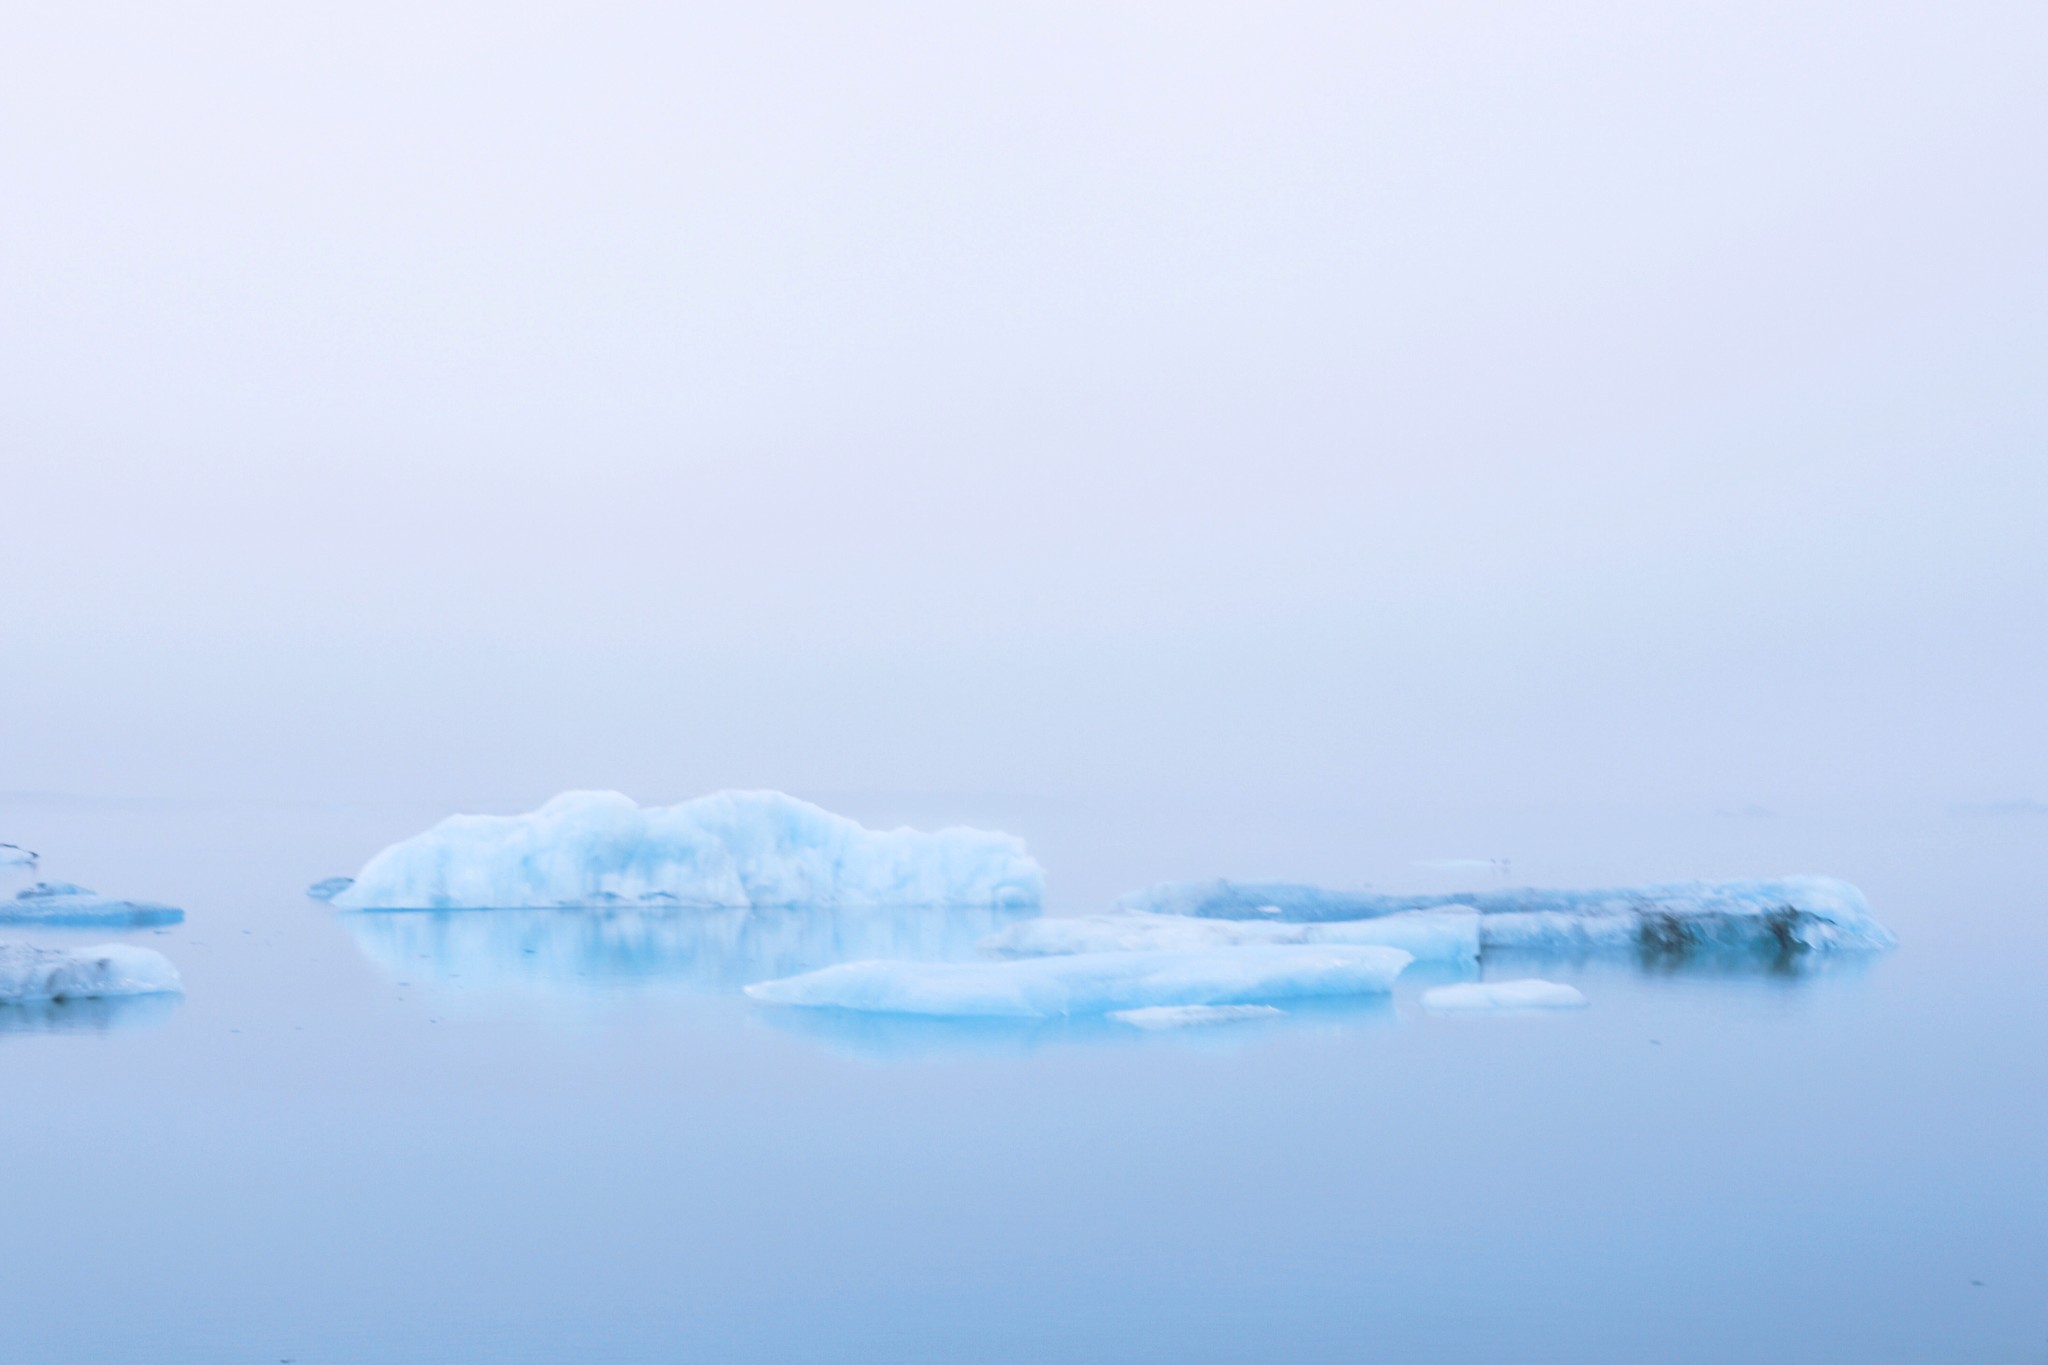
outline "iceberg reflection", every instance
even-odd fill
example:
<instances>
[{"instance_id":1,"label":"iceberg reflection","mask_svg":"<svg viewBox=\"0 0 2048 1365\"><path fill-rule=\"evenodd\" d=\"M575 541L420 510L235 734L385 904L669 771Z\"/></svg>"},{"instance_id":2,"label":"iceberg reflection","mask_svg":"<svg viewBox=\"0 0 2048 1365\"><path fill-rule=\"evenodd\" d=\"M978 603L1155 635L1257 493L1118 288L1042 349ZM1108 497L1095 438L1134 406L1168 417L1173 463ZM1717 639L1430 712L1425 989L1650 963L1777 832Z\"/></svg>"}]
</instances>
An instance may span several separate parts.
<instances>
[{"instance_id":1,"label":"iceberg reflection","mask_svg":"<svg viewBox=\"0 0 2048 1365\"><path fill-rule=\"evenodd\" d=\"M859 959L950 961L974 959L978 941L1038 912L1034 909L979 907L821 908L675 908L635 907L350 912L337 916L364 955L395 977L474 987L512 987L572 992L605 991L634 986L678 988L697 993L734 994L744 985Z\"/></svg>"}]
</instances>

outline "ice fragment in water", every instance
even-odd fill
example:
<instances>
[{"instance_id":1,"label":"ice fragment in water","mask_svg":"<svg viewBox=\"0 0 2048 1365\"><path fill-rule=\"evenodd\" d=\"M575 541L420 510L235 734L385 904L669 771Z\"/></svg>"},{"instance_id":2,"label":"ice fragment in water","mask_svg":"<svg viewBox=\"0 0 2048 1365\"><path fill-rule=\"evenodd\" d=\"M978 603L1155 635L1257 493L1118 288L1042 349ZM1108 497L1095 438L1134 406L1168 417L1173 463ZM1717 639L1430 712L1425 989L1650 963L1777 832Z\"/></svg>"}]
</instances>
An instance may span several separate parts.
<instances>
[{"instance_id":1,"label":"ice fragment in water","mask_svg":"<svg viewBox=\"0 0 2048 1365\"><path fill-rule=\"evenodd\" d=\"M167 958L153 950L116 943L86 948L55 948L17 944L0 944L0 1002L19 1003L181 992L179 975Z\"/></svg>"},{"instance_id":2,"label":"ice fragment in water","mask_svg":"<svg viewBox=\"0 0 2048 1365\"><path fill-rule=\"evenodd\" d=\"M763 1003L901 1014L1035 1018L1102 1014L1151 1006L1248 1004L1287 998L1385 994L1412 956L1405 951L1383 946L1333 944L1242 946L1183 952L1102 952L979 963L856 961L746 987L746 994Z\"/></svg>"},{"instance_id":3,"label":"ice fragment in water","mask_svg":"<svg viewBox=\"0 0 2048 1365\"><path fill-rule=\"evenodd\" d=\"M1033 918L1013 925L983 941L984 950L1006 957L1034 957L1109 951L1192 951L1229 946L1345 943L1399 947L1420 962L1474 962L1480 951L1480 916L1467 907L1419 912L1401 912L1370 919L1309 923L1195 918L1190 916L1133 912L1097 916Z\"/></svg>"},{"instance_id":4,"label":"ice fragment in water","mask_svg":"<svg viewBox=\"0 0 2048 1365\"><path fill-rule=\"evenodd\" d=\"M8 899L0 899L0 923L64 926L149 926L175 924L183 920L185 912L173 906L106 898L82 887L62 882L38 882Z\"/></svg>"},{"instance_id":5,"label":"ice fragment in water","mask_svg":"<svg viewBox=\"0 0 2048 1365\"><path fill-rule=\"evenodd\" d=\"M1426 990L1420 999L1426 1009L1446 1012L1584 1008L1589 1002L1574 986L1531 978L1518 980L1473 982L1439 986Z\"/></svg>"}]
</instances>

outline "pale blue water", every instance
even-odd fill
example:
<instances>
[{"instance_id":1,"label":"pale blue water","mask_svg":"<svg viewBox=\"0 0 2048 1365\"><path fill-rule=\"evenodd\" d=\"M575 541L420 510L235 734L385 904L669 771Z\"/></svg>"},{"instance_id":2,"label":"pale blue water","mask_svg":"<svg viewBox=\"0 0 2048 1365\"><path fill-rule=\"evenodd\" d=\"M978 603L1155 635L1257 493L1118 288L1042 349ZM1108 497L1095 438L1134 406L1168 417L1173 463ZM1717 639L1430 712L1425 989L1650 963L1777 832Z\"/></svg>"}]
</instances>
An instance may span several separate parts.
<instances>
[{"instance_id":1,"label":"pale blue water","mask_svg":"<svg viewBox=\"0 0 2048 1365\"><path fill-rule=\"evenodd\" d=\"M771 1014L729 994L736 976L819 950L801 933L692 950L579 947L575 928L364 927L299 895L441 811L137 807L20 799L0 804L0 836L42 849L50 875L186 906L185 926L132 936L173 956L189 986L183 1003L9 1014L0 1029L8 1270L0 1278L0 1359L29 1362L740 1361L873 1362L1461 1361L2048 1362L2048 820L1915 811L1741 818L1631 813L1316 819L1047 803L912 815L1000 819L1028 835L1050 868L1056 910L1098 909L1112 894L1158 877L1210 874L1391 879L1425 857L1514 855L1516 879L1559 885L1813 870L1856 880L1903 944L1886 958L1803 975L1644 972L1626 963L1540 964L1594 1002L1565 1017L1438 1019L1416 1010L1412 983L1385 1006L1303 1009L1281 1022L1151 1035L1100 1024L1035 1029Z\"/></svg>"}]
</instances>

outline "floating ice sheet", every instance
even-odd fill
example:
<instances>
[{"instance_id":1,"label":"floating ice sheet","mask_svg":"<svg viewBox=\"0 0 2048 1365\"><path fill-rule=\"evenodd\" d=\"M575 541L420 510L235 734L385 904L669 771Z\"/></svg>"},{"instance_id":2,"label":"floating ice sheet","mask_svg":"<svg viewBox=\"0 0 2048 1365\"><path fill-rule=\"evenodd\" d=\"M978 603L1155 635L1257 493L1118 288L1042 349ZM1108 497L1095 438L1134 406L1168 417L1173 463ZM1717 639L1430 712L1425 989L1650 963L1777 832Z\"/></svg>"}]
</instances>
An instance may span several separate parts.
<instances>
[{"instance_id":1,"label":"floating ice sheet","mask_svg":"<svg viewBox=\"0 0 2048 1365\"><path fill-rule=\"evenodd\" d=\"M1426 1009L1442 1012L1468 1012L1584 1008L1588 1003L1585 996L1571 985L1530 978L1517 980L1472 982L1438 986L1422 992L1421 1002Z\"/></svg>"},{"instance_id":2,"label":"floating ice sheet","mask_svg":"<svg viewBox=\"0 0 2048 1365\"><path fill-rule=\"evenodd\" d=\"M1481 951L1503 948L1570 950L1625 948L1667 954L1736 949L1782 954L1810 951L1887 949L1897 938L1872 917L1861 893L1849 883L1826 877L1800 876L1769 880L1671 883L1590 891L1526 889L1434 895L1396 895L1332 890L1303 884L1212 882L1163 884L1124 896L1118 903L1122 910L1228 920L1311 922L1355 920L1463 906L1478 912Z\"/></svg>"},{"instance_id":3,"label":"floating ice sheet","mask_svg":"<svg viewBox=\"0 0 2048 1365\"><path fill-rule=\"evenodd\" d=\"M1480 953L1480 916L1469 908L1457 907L1438 910L1394 913L1370 919L1318 922L1211 919L1137 911L1085 917L1034 918L1022 921L983 941L984 950L1005 957L1035 957L1111 951L1193 951L1243 945L1354 944L1399 947L1419 961L1469 963Z\"/></svg>"},{"instance_id":4,"label":"floating ice sheet","mask_svg":"<svg viewBox=\"0 0 2048 1365\"><path fill-rule=\"evenodd\" d=\"M83 887L63 882L38 882L8 899L0 899L0 923L58 926L127 926L140 927L176 924L184 919L184 911L173 906L103 897Z\"/></svg>"},{"instance_id":5,"label":"floating ice sheet","mask_svg":"<svg viewBox=\"0 0 2048 1365\"><path fill-rule=\"evenodd\" d=\"M1412 957L1406 951L1382 946L1333 944L1240 946L1188 952L1106 952L976 963L849 962L797 976L747 986L746 993L762 1003L934 1016L1034 1018L1103 1014L1155 1006L1253 1004L1277 999L1385 994Z\"/></svg>"},{"instance_id":6,"label":"floating ice sheet","mask_svg":"<svg viewBox=\"0 0 2048 1365\"><path fill-rule=\"evenodd\" d=\"M616 792L572 792L557 797L535 812L518 816L457 816L377 854L332 902L343 909L519 908L632 905L713 907L957 905L1031 907L1042 899L1043 872L1015 836L969 829L876 831L779 792L731 791L668 807L643 808Z\"/></svg>"},{"instance_id":7,"label":"floating ice sheet","mask_svg":"<svg viewBox=\"0 0 2048 1365\"><path fill-rule=\"evenodd\" d=\"M1160 1030L1285 1017L1285 1011L1269 1005L1185 1005L1181 1006L1156 1006L1110 1012L1109 1018L1146 1030Z\"/></svg>"},{"instance_id":8,"label":"floating ice sheet","mask_svg":"<svg viewBox=\"0 0 2048 1365\"><path fill-rule=\"evenodd\" d=\"M0 944L0 1003L21 1003L175 993L183 989L177 972L169 960L155 950L114 943L87 948L55 948L17 944Z\"/></svg>"}]
</instances>

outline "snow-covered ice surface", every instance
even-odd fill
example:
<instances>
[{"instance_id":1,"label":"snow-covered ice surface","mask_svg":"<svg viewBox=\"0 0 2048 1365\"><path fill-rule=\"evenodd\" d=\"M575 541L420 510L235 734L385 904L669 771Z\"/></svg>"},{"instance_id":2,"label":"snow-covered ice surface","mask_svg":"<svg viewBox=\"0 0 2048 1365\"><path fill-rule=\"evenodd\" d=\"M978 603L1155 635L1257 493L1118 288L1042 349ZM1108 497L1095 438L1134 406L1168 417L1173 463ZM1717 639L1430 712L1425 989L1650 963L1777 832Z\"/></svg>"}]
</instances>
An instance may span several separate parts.
<instances>
[{"instance_id":1,"label":"snow-covered ice surface","mask_svg":"<svg viewBox=\"0 0 2048 1365\"><path fill-rule=\"evenodd\" d=\"M975 958L977 944L1029 912L986 907L937 907L701 909L628 906L561 909L347 913L335 916L365 955L393 978L457 985L466 990L512 987L585 995L635 984L710 993L733 993L744 985L861 957L939 961Z\"/></svg>"},{"instance_id":2,"label":"snow-covered ice surface","mask_svg":"<svg viewBox=\"0 0 2048 1365\"><path fill-rule=\"evenodd\" d=\"M1780 954L1814 951L1887 949L1897 938L1872 916L1860 891L1846 882L1829 877L1799 876L1775 879L1669 883L1600 890L1523 889L1424 895L1396 895L1335 890L1300 884L1214 881L1160 884L1119 898L1118 908L1128 911L1230 920L1328 921L1361 919L1461 906L1479 912L1480 950L1507 948L1561 951L1629 948L1659 955L1738 950Z\"/></svg>"},{"instance_id":3,"label":"snow-covered ice surface","mask_svg":"<svg viewBox=\"0 0 2048 1365\"><path fill-rule=\"evenodd\" d=\"M178 924L184 919L184 910L166 905L103 897L85 888L62 882L38 882L8 899L0 899L0 923L51 926L119 926L142 927Z\"/></svg>"},{"instance_id":4,"label":"snow-covered ice surface","mask_svg":"<svg viewBox=\"0 0 2048 1365\"><path fill-rule=\"evenodd\" d=\"M153 950L118 943L81 948L47 947L16 943L0 943L0 1003L11 1004L176 993L183 990L178 973L167 957Z\"/></svg>"},{"instance_id":5,"label":"snow-covered ice surface","mask_svg":"<svg viewBox=\"0 0 2048 1365\"><path fill-rule=\"evenodd\" d=\"M1315 923L1209 919L1134 911L1108 915L1027 919L993 935L980 945L988 952L1005 957L1033 957L1113 951L1192 951L1233 946L1343 943L1395 947L1410 953L1417 961L1458 963L1475 961L1480 952L1480 915L1468 909L1450 909L1395 913L1376 918Z\"/></svg>"},{"instance_id":6,"label":"snow-covered ice surface","mask_svg":"<svg viewBox=\"0 0 2048 1365\"><path fill-rule=\"evenodd\" d=\"M1267 1000L1385 994L1412 957L1397 948L1354 945L1278 946L1264 945L1185 952L1103 952L978 963L848 962L808 973L747 986L746 995L768 1004L953 1017L1051 1018L1102 1014L1151 1006L1261 1003Z\"/></svg>"},{"instance_id":7,"label":"snow-covered ice surface","mask_svg":"<svg viewBox=\"0 0 2048 1365\"><path fill-rule=\"evenodd\" d=\"M1162 1030L1186 1027L1279 1018L1284 1016L1285 1011L1270 1005L1185 1005L1181 1006L1155 1006L1109 1012L1108 1018L1146 1030Z\"/></svg>"},{"instance_id":8,"label":"snow-covered ice surface","mask_svg":"<svg viewBox=\"0 0 2048 1365\"><path fill-rule=\"evenodd\" d=\"M1434 987L1422 992L1421 1003L1425 1008L1443 1012L1470 1012L1584 1008L1589 1003L1583 993L1571 985L1533 978L1512 980L1457 983Z\"/></svg>"},{"instance_id":9,"label":"snow-covered ice surface","mask_svg":"<svg viewBox=\"0 0 2048 1365\"><path fill-rule=\"evenodd\" d=\"M804 801L770 791L725 791L673 806L644 808L615 792L572 792L558 796L534 813L510 817L457 815L374 856L332 903L343 909L531 908L635 904L697 907L1036 906L1042 897L1043 872L1015 836L970 829L875 831Z\"/></svg>"}]
</instances>

